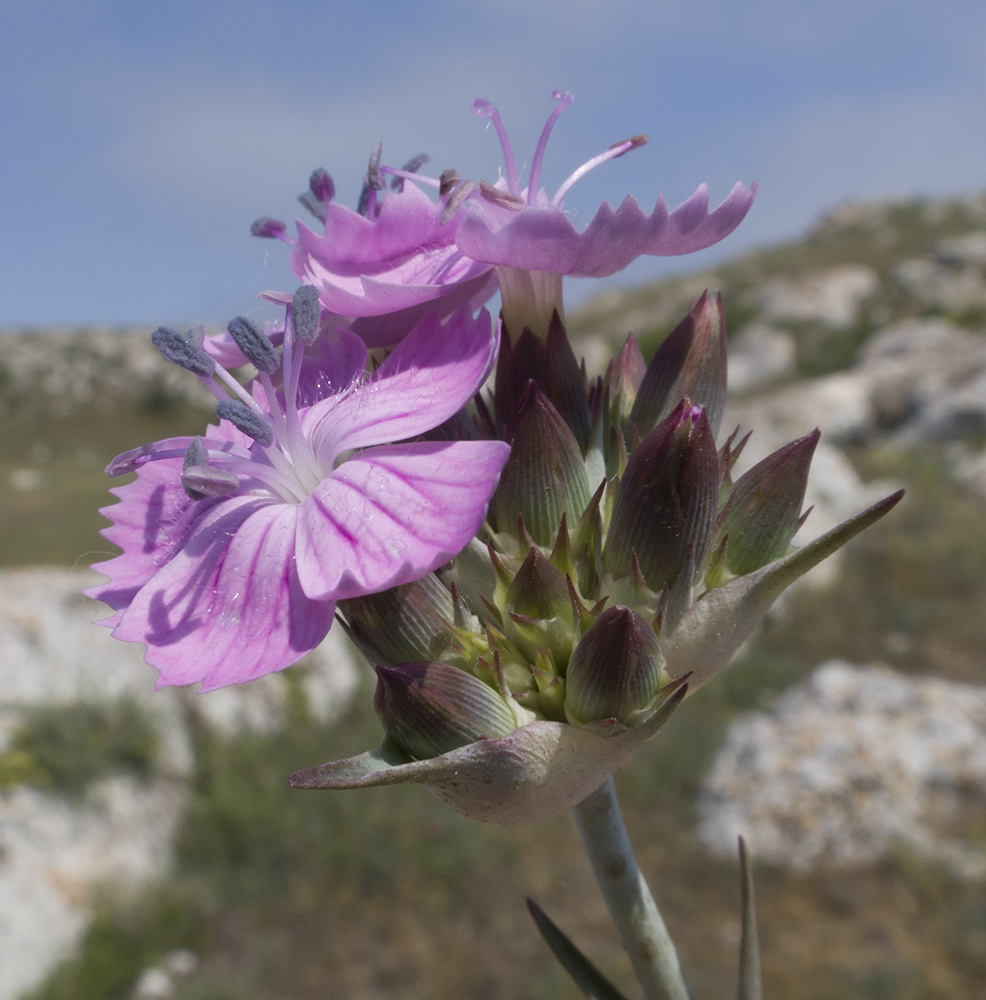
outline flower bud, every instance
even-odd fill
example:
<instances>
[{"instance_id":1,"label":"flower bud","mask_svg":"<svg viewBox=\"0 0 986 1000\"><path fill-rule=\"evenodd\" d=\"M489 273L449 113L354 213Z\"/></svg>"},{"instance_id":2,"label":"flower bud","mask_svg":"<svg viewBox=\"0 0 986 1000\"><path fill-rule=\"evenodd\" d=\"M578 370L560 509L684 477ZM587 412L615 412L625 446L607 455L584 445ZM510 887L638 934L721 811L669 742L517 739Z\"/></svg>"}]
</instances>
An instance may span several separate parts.
<instances>
[{"instance_id":1,"label":"flower bud","mask_svg":"<svg viewBox=\"0 0 986 1000\"><path fill-rule=\"evenodd\" d=\"M643 720L661 685L663 662L656 635L645 619L628 607L616 606L605 610L584 635L573 653L566 676L566 712L572 722L583 723L614 718L628 726Z\"/></svg>"},{"instance_id":2,"label":"flower bud","mask_svg":"<svg viewBox=\"0 0 986 1000\"><path fill-rule=\"evenodd\" d=\"M712 431L704 411L684 400L633 452L617 491L604 551L604 565L615 579L629 575L634 553L648 587L656 592L673 585L686 561L690 546L694 546L694 566L703 566L714 535L719 481L718 457Z\"/></svg>"},{"instance_id":3,"label":"flower bud","mask_svg":"<svg viewBox=\"0 0 986 1000\"><path fill-rule=\"evenodd\" d=\"M574 623L571 597L565 576L533 546L506 592L504 627L507 638L533 661L539 650L548 649L562 669L567 662L571 653Z\"/></svg>"},{"instance_id":4,"label":"flower bud","mask_svg":"<svg viewBox=\"0 0 986 1000\"><path fill-rule=\"evenodd\" d=\"M726 396L726 336L721 301L718 294L709 299L706 291L685 318L665 340L654 356L641 383L630 417L630 422L641 436L645 436L686 397L695 405L705 407L714 437L718 431Z\"/></svg>"},{"instance_id":5,"label":"flower bud","mask_svg":"<svg viewBox=\"0 0 986 1000\"><path fill-rule=\"evenodd\" d=\"M356 645L372 663L392 665L410 661L439 659L454 643L453 629L454 611L452 596L433 573L418 581L398 586L382 592L340 601L339 606L347 632Z\"/></svg>"},{"instance_id":6,"label":"flower bud","mask_svg":"<svg viewBox=\"0 0 986 1000\"><path fill-rule=\"evenodd\" d=\"M567 513L570 524L580 518L590 498L590 489L579 445L557 410L534 383L530 383L522 399L512 428L510 456L504 468L493 503L498 531L512 531L516 528L518 515L522 515L526 529L538 545L549 546L554 542L563 514Z\"/></svg>"},{"instance_id":7,"label":"flower bud","mask_svg":"<svg viewBox=\"0 0 986 1000\"><path fill-rule=\"evenodd\" d=\"M820 435L817 430L779 449L752 468L735 483L727 501L728 506L719 536L726 539L726 565L733 575L745 575L784 555L799 526L811 460Z\"/></svg>"},{"instance_id":8,"label":"flower bud","mask_svg":"<svg viewBox=\"0 0 986 1000\"><path fill-rule=\"evenodd\" d=\"M581 450L587 446L591 419L584 374L575 356L559 313L555 310L544 334L540 336L527 326L519 330L504 322L501 333L496 372L495 397L496 425L501 430L509 430L515 421L529 383L533 381L549 400L571 430Z\"/></svg>"},{"instance_id":9,"label":"flower bud","mask_svg":"<svg viewBox=\"0 0 986 1000\"><path fill-rule=\"evenodd\" d=\"M378 683L373 704L388 736L412 757L421 760L435 757L482 739L506 736L517 728L516 716L506 701L490 687L461 669L446 664L418 661L391 667L377 666Z\"/></svg>"},{"instance_id":10,"label":"flower bud","mask_svg":"<svg viewBox=\"0 0 986 1000\"><path fill-rule=\"evenodd\" d=\"M571 614L571 601L565 577L537 548L531 547L527 557L508 588L505 603L506 610L533 619L547 620L561 614Z\"/></svg>"},{"instance_id":11,"label":"flower bud","mask_svg":"<svg viewBox=\"0 0 986 1000\"><path fill-rule=\"evenodd\" d=\"M621 429L625 426L634 405L645 375L647 368L635 337L630 333L621 351L609 362L603 381L609 404L609 416L613 425Z\"/></svg>"}]
</instances>

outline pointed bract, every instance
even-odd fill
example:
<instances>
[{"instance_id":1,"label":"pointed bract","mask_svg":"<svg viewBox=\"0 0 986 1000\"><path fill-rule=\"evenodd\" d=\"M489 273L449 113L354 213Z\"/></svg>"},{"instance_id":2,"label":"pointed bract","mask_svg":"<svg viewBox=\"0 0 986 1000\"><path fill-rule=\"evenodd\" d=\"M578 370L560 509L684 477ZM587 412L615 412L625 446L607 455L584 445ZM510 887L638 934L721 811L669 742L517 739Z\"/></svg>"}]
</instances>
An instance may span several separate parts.
<instances>
[{"instance_id":1,"label":"pointed bract","mask_svg":"<svg viewBox=\"0 0 986 1000\"><path fill-rule=\"evenodd\" d=\"M607 778L629 762L640 747L655 735L683 698L687 685L673 682L666 688L668 695L652 718L632 730L615 723L606 730L555 722L534 721L521 726L505 737L477 741L432 759L414 761L389 739L378 749L358 756L306 769L291 776L290 783L297 788L356 788L409 783L423 784L463 815L483 821L511 825L539 822L557 815L583 800Z\"/></svg>"},{"instance_id":2,"label":"pointed bract","mask_svg":"<svg viewBox=\"0 0 986 1000\"><path fill-rule=\"evenodd\" d=\"M662 644L669 674L675 677L689 676L691 691L697 690L725 667L779 595L792 583L890 511L905 494L902 489L854 516L795 552L756 571L710 591L686 613L673 633Z\"/></svg>"},{"instance_id":3,"label":"pointed bract","mask_svg":"<svg viewBox=\"0 0 986 1000\"><path fill-rule=\"evenodd\" d=\"M720 296L710 298L706 291L685 318L664 341L652 360L640 386L630 417L630 423L641 437L645 436L686 397L694 404L705 407L714 437L718 432L726 397L726 335Z\"/></svg>"},{"instance_id":4,"label":"pointed bract","mask_svg":"<svg viewBox=\"0 0 986 1000\"><path fill-rule=\"evenodd\" d=\"M590 499L590 491L580 448L568 426L537 386L532 381L520 402L511 431L511 457L505 465L493 504L495 521L500 531L510 531L516 527L518 516L522 516L525 526L537 544L547 546L553 545L563 513L573 522L580 518Z\"/></svg>"}]
</instances>

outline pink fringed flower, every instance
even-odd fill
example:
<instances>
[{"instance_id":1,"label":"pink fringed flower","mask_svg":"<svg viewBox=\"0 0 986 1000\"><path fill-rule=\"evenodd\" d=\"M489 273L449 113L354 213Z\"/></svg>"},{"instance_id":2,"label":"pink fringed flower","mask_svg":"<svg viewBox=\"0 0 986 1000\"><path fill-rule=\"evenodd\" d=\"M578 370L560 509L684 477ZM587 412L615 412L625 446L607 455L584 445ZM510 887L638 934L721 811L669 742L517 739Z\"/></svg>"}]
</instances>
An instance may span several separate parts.
<instances>
[{"instance_id":1,"label":"pink fringed flower","mask_svg":"<svg viewBox=\"0 0 986 1000\"><path fill-rule=\"evenodd\" d=\"M561 310L561 276L602 277L618 272L640 255L673 256L704 249L727 237L745 217L757 190L738 184L718 207L709 211L708 187L702 184L690 198L669 213L662 195L650 215L643 212L634 198L628 195L615 211L605 202L582 234L571 224L562 207L565 194L588 171L647 142L641 135L617 144L576 169L550 198L540 186L541 167L549 135L558 116L572 102L572 95L555 92L556 106L544 128L534 154L527 186L522 188L515 158L497 109L487 100L474 101L474 113L493 122L502 143L506 176L495 184L460 179L454 171L445 171L440 181L415 172L426 158L420 156L403 171L380 165L379 148L374 153L357 212L331 201L335 191L322 170L312 175L311 190L300 199L325 223L322 236L298 220L296 241L285 236L285 224L264 218L253 225L255 235L284 240L292 245L290 264L298 279L315 287L325 309L341 317L356 317L349 327L373 347L396 343L428 309L446 316L466 301L478 308L500 285L508 326L546 328L554 308ZM440 200L432 201L418 185L437 187ZM391 176L400 189L384 192L384 175ZM288 301L285 295L266 293L273 301Z\"/></svg>"},{"instance_id":2,"label":"pink fringed flower","mask_svg":"<svg viewBox=\"0 0 986 1000\"><path fill-rule=\"evenodd\" d=\"M417 184L440 187L440 181L411 172L428 158L421 157L401 170L379 165L380 147L375 152L357 211L333 201L334 189L323 170L314 172L309 191L299 199L325 224L321 235L297 219L297 240L285 237L285 224L268 219L257 220L252 229L256 236L281 239L291 245L290 266L299 280L316 288L324 309L351 322L346 324L370 346L385 346L398 342L427 312L436 312L443 319L467 302L477 309L496 292L496 282L489 265L466 258L454 245L458 221L444 218L444 203L432 201ZM264 297L277 302L288 302L291 296L269 291ZM394 176L394 190L385 191L384 175Z\"/></svg>"},{"instance_id":3,"label":"pink fringed flower","mask_svg":"<svg viewBox=\"0 0 986 1000\"><path fill-rule=\"evenodd\" d=\"M522 190L514 154L496 108L488 100L476 100L472 108L478 116L492 120L500 139L505 159L506 178L492 186L482 181L456 234L456 245L469 257L492 265L578 277L603 277L618 272L640 255L678 256L706 248L728 236L745 217L755 197L756 183L748 189L738 182L724 201L710 213L707 186L703 183L689 199L669 213L662 194L650 215L643 213L635 199L628 195L616 211L605 201L583 233L578 232L563 212L563 199L571 187L592 168L647 143L647 136L637 136L619 143L576 169L550 198L540 185L540 173L547 142L556 120L573 99L572 95L555 91L552 97L558 102L543 129L532 160L528 184Z\"/></svg>"},{"instance_id":4,"label":"pink fringed flower","mask_svg":"<svg viewBox=\"0 0 986 1000\"><path fill-rule=\"evenodd\" d=\"M335 345L320 339L322 357L312 360L290 311L280 355L265 336L240 320L238 344L262 372L248 393L195 340L167 330L158 331L156 343L171 360L197 373L220 397L220 424L201 438L175 437L120 455L106 470L111 476L136 471L137 480L113 491L121 502L102 511L114 522L103 534L124 552L96 566L110 581L88 591L116 612L104 622L118 639L146 643L146 661L160 671L158 687L202 681L204 690L247 681L294 663L322 641L332 622L336 600L376 592L420 578L456 555L479 528L509 449L502 441L409 441L441 425L472 397L489 373L497 349L488 313L461 309L444 327L435 316L423 319L374 374L366 376L367 348L358 337L340 330ZM236 398L219 389L215 375Z\"/></svg>"}]
</instances>

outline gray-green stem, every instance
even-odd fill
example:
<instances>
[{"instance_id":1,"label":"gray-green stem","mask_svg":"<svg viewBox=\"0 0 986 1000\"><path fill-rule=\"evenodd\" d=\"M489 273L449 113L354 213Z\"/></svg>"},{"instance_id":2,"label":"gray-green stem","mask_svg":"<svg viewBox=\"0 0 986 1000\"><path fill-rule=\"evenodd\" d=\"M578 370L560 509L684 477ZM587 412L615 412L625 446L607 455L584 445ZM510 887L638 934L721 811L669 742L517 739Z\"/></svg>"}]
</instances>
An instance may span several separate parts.
<instances>
[{"instance_id":1,"label":"gray-green stem","mask_svg":"<svg viewBox=\"0 0 986 1000\"><path fill-rule=\"evenodd\" d=\"M621 815L612 777L573 810L595 877L647 1000L692 1000L674 947L649 889L639 870Z\"/></svg>"}]
</instances>

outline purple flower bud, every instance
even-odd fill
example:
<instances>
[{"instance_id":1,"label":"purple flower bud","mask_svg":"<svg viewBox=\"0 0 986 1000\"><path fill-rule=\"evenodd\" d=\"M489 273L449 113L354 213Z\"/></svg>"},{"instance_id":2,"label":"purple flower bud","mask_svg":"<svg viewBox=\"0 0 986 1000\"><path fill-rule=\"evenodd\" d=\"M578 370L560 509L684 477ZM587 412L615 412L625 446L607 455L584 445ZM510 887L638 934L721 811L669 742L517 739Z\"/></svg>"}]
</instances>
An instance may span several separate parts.
<instances>
[{"instance_id":1,"label":"purple flower bud","mask_svg":"<svg viewBox=\"0 0 986 1000\"><path fill-rule=\"evenodd\" d=\"M374 706L388 736L406 752L416 759L429 759L482 739L493 739L505 736L517 729L516 715L506 701L489 686L457 667L431 662L412 662L393 667L376 667L378 682L374 700Z\"/></svg>"},{"instance_id":2,"label":"purple flower bud","mask_svg":"<svg viewBox=\"0 0 986 1000\"><path fill-rule=\"evenodd\" d=\"M531 547L527 557L508 588L506 596L506 610L533 619L549 619L560 614L571 614L571 601L565 577L538 549Z\"/></svg>"},{"instance_id":3,"label":"purple flower bud","mask_svg":"<svg viewBox=\"0 0 986 1000\"><path fill-rule=\"evenodd\" d=\"M714 437L718 431L726 396L726 337L720 296L716 295L710 299L706 291L688 314L663 343L654 356L641 384L629 419L641 436L645 436L685 398L689 398L693 404L705 407Z\"/></svg>"},{"instance_id":4,"label":"purple flower bud","mask_svg":"<svg viewBox=\"0 0 986 1000\"><path fill-rule=\"evenodd\" d=\"M555 311L545 337L537 336L530 328L513 335L505 325L502 329L496 372L495 401L497 426L502 431L508 431L517 414L521 399L526 394L530 381L535 382L570 428L582 450L587 447L591 420L584 375L573 351L560 315Z\"/></svg>"},{"instance_id":5,"label":"purple flower bud","mask_svg":"<svg viewBox=\"0 0 986 1000\"><path fill-rule=\"evenodd\" d=\"M811 460L820 435L817 430L777 450L748 471L736 482L727 500L728 507L719 533L721 538L726 538L726 560L729 571L736 575L745 575L784 555L799 526Z\"/></svg>"},{"instance_id":6,"label":"purple flower bud","mask_svg":"<svg viewBox=\"0 0 986 1000\"><path fill-rule=\"evenodd\" d=\"M630 575L634 553L648 586L657 592L674 584L687 559L690 546L694 546L694 566L702 567L714 535L719 480L718 457L711 429L705 412L684 401L648 435L632 454L617 491L604 552L604 564L616 579Z\"/></svg>"},{"instance_id":7,"label":"purple flower bud","mask_svg":"<svg viewBox=\"0 0 986 1000\"><path fill-rule=\"evenodd\" d=\"M584 635L573 653L566 677L566 711L572 722L583 723L614 718L628 725L644 719L661 686L663 660L656 635L645 619L628 607L616 606L605 610Z\"/></svg>"},{"instance_id":8,"label":"purple flower bud","mask_svg":"<svg viewBox=\"0 0 986 1000\"><path fill-rule=\"evenodd\" d=\"M515 530L519 514L523 518L525 527L537 544L547 546L553 543L564 512L572 524L577 521L588 503L591 493L580 448L569 427L533 381L521 400L510 434L511 454L503 471L499 487L494 499L495 521L501 531Z\"/></svg>"},{"instance_id":9,"label":"purple flower bud","mask_svg":"<svg viewBox=\"0 0 986 1000\"><path fill-rule=\"evenodd\" d=\"M453 597L433 573L416 582L339 602L339 607L347 633L370 662L389 666L414 660L437 660L453 648L455 643L451 624L454 618Z\"/></svg>"},{"instance_id":10,"label":"purple flower bud","mask_svg":"<svg viewBox=\"0 0 986 1000\"><path fill-rule=\"evenodd\" d=\"M621 351L610 361L603 379L603 387L609 402L609 416L613 425L620 428L624 427L631 412L646 373L647 367L635 337L630 333Z\"/></svg>"}]
</instances>

